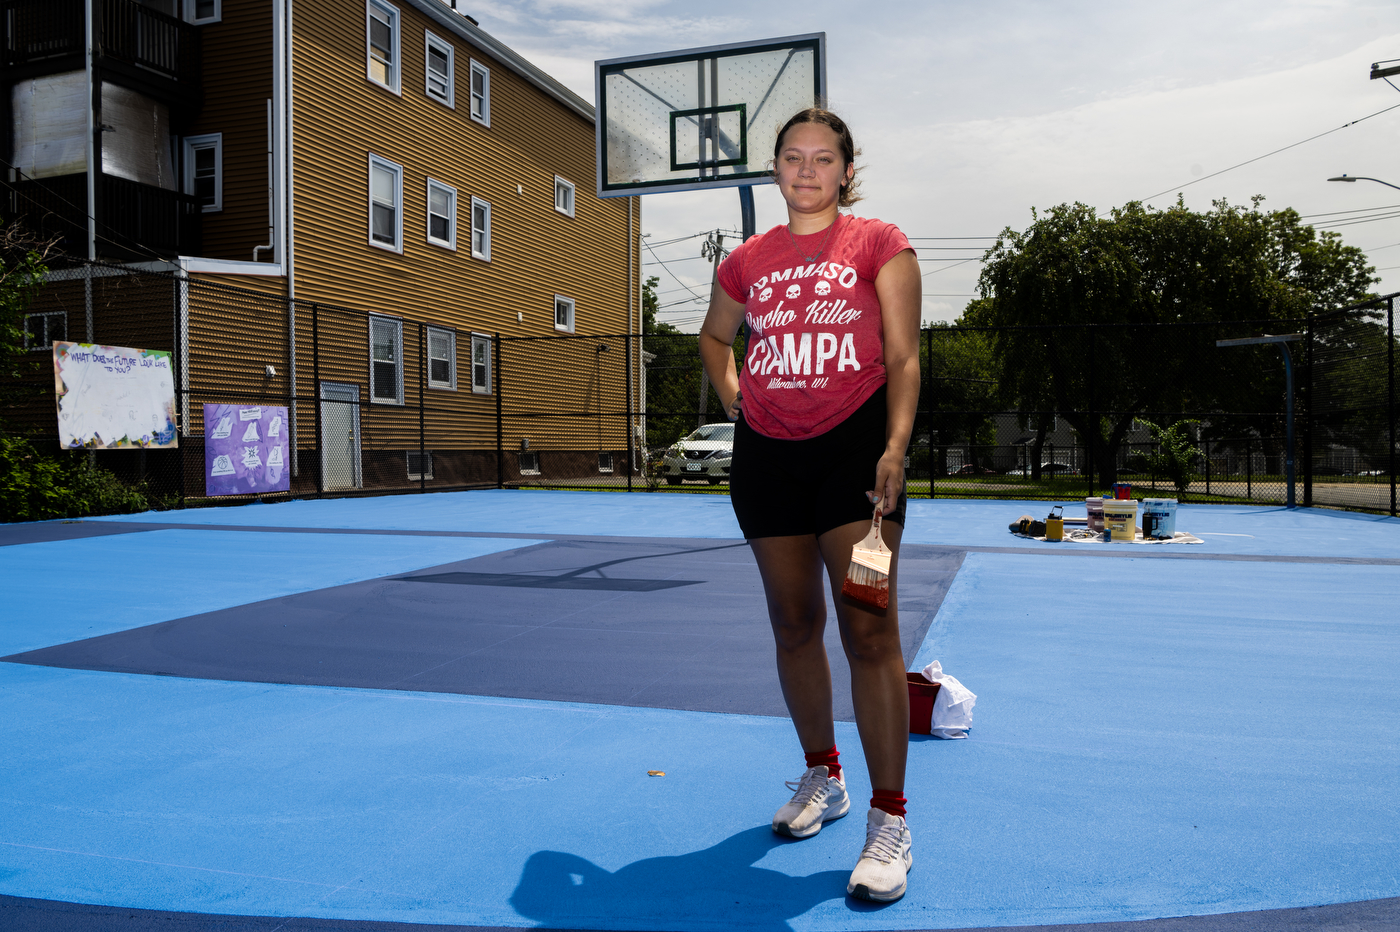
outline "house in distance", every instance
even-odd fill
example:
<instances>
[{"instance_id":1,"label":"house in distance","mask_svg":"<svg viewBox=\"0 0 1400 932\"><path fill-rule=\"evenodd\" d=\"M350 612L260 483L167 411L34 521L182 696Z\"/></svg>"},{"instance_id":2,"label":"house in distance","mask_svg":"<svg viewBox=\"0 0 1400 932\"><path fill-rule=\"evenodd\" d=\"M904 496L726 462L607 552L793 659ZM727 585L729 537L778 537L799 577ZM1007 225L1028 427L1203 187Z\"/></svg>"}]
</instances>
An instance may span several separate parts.
<instances>
[{"instance_id":1,"label":"house in distance","mask_svg":"<svg viewBox=\"0 0 1400 932\"><path fill-rule=\"evenodd\" d=\"M10 216L62 240L70 268L56 267L26 322L30 352L45 353L55 339L172 351L176 359L182 493L200 494L202 403L286 404L295 436L293 491L493 484L539 475L618 478L632 469L641 346L617 337L640 329L640 207L637 197L600 199L594 194L595 108L449 5L435 0L369 0L348 4L198 0L4 0L3 97L12 129L4 140Z\"/></svg>"}]
</instances>

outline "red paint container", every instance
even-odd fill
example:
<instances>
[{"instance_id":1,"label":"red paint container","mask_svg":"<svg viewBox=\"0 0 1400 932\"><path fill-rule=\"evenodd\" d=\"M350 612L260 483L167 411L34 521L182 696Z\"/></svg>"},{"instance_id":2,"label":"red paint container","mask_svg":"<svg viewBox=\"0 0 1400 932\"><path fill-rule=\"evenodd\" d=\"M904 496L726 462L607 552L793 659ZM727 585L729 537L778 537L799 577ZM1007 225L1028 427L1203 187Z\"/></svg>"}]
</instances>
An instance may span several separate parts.
<instances>
[{"instance_id":1,"label":"red paint container","mask_svg":"<svg viewBox=\"0 0 1400 932\"><path fill-rule=\"evenodd\" d=\"M906 672L909 694L910 734L931 734L931 722L933 707L940 685L929 681L920 672Z\"/></svg>"}]
</instances>

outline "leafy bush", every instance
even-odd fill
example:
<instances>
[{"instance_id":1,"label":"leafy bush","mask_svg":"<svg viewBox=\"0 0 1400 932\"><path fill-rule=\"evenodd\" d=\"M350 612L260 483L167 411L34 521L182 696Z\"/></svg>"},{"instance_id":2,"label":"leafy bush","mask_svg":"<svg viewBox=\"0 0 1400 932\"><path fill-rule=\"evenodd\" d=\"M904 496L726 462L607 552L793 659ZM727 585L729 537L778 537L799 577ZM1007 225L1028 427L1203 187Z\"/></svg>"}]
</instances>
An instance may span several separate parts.
<instances>
[{"instance_id":1,"label":"leafy bush","mask_svg":"<svg viewBox=\"0 0 1400 932\"><path fill-rule=\"evenodd\" d=\"M22 437L0 436L0 521L29 521L146 511L149 506L146 489L128 486L109 471L90 464L86 452L62 453L56 456L42 455L30 441Z\"/></svg>"},{"instance_id":2,"label":"leafy bush","mask_svg":"<svg viewBox=\"0 0 1400 932\"><path fill-rule=\"evenodd\" d=\"M1165 429L1139 417L1139 422L1148 428L1156 445L1155 451L1144 457L1150 471L1173 481L1179 499L1184 502L1194 469L1195 460L1200 454L1200 450L1190 442L1188 427L1200 422L1192 419L1184 419Z\"/></svg>"}]
</instances>

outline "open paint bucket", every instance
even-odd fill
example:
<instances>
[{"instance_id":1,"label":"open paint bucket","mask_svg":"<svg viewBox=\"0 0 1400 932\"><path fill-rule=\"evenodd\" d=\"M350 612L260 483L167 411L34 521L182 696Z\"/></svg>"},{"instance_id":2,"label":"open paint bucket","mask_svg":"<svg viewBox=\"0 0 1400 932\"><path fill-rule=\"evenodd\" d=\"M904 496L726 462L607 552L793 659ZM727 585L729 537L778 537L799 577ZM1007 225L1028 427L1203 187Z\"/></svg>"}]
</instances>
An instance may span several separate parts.
<instances>
[{"instance_id":1,"label":"open paint bucket","mask_svg":"<svg viewBox=\"0 0 1400 932\"><path fill-rule=\"evenodd\" d=\"M1091 532L1096 533L1104 531L1104 499L1097 497L1089 497L1085 498L1087 514L1087 529Z\"/></svg>"},{"instance_id":2,"label":"open paint bucket","mask_svg":"<svg viewBox=\"0 0 1400 932\"><path fill-rule=\"evenodd\" d=\"M1103 500L1104 521L1108 539L1120 542L1132 542L1136 536L1136 526L1137 504L1135 500L1111 500Z\"/></svg>"},{"instance_id":3,"label":"open paint bucket","mask_svg":"<svg viewBox=\"0 0 1400 932\"><path fill-rule=\"evenodd\" d=\"M1144 499L1142 525L1144 538L1153 539L1170 539L1174 537L1176 516L1178 503L1175 499Z\"/></svg>"},{"instance_id":4,"label":"open paint bucket","mask_svg":"<svg viewBox=\"0 0 1400 932\"><path fill-rule=\"evenodd\" d=\"M919 672L907 672L907 681L909 696L910 720L910 733L919 734L931 734L931 720L933 709L940 684L930 682Z\"/></svg>"}]
</instances>

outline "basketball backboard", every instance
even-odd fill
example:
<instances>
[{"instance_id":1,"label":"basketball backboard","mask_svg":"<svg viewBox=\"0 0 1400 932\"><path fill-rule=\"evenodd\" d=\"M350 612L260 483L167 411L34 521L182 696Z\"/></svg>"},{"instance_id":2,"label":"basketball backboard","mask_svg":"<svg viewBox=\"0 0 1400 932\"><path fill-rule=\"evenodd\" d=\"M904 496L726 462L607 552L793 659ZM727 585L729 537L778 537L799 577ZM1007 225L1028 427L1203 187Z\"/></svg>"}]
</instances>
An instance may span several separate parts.
<instances>
[{"instance_id":1,"label":"basketball backboard","mask_svg":"<svg viewBox=\"0 0 1400 932\"><path fill-rule=\"evenodd\" d=\"M597 106L597 196L606 197L758 184L770 181L768 166L778 128L796 112L826 99L825 33L819 33L621 58L594 63Z\"/></svg>"}]
</instances>

